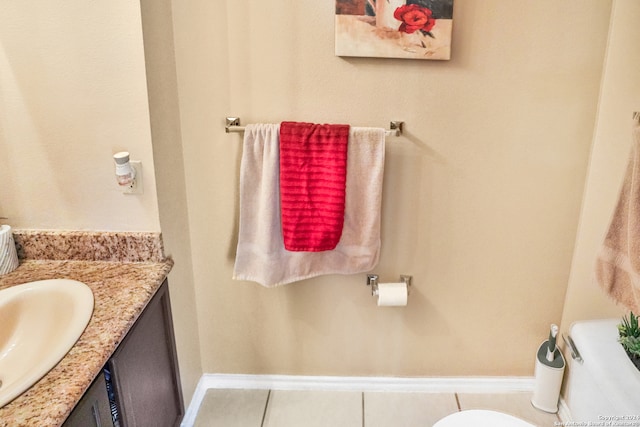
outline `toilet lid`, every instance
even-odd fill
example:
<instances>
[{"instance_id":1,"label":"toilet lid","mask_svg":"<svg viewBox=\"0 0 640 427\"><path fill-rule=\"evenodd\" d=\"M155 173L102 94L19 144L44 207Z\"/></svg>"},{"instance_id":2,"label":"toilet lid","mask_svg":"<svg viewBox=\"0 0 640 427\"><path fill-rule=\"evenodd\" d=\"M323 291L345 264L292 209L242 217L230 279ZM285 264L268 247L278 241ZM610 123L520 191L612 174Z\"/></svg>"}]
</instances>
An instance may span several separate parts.
<instances>
[{"instance_id":1,"label":"toilet lid","mask_svg":"<svg viewBox=\"0 0 640 427\"><path fill-rule=\"evenodd\" d=\"M450 415L438 421L433 427L467 427L471 426L476 427L535 427L535 426L520 419L509 415L494 411L486 410L465 410Z\"/></svg>"}]
</instances>

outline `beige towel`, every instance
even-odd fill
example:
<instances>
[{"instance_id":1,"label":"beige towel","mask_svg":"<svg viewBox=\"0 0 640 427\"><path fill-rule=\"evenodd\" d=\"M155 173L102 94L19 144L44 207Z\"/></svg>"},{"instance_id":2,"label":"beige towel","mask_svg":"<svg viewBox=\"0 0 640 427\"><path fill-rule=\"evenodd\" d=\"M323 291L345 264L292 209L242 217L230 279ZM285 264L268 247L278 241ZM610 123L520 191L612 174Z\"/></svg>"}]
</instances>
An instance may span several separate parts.
<instances>
[{"instance_id":1,"label":"beige towel","mask_svg":"<svg viewBox=\"0 0 640 427\"><path fill-rule=\"evenodd\" d=\"M284 247L280 221L278 163L278 124L246 125L240 174L240 221L238 242L233 279L254 281L268 287L285 284L325 274L349 274L370 271L378 263L380 247L380 218L382 183L384 167L384 129L351 127L348 151L344 229L341 239L334 250L321 252L288 252Z\"/></svg>"},{"instance_id":2,"label":"beige towel","mask_svg":"<svg viewBox=\"0 0 640 427\"><path fill-rule=\"evenodd\" d=\"M596 263L596 277L599 284L612 299L626 308L640 314L640 123L633 129L633 146L623 185L610 227Z\"/></svg>"}]
</instances>

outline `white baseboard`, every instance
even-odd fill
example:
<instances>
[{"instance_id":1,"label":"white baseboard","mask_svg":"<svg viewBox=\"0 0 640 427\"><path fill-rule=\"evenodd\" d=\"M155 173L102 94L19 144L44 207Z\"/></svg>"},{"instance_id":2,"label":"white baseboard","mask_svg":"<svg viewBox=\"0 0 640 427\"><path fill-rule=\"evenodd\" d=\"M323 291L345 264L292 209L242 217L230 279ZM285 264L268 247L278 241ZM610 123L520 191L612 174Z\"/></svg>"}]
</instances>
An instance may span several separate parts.
<instances>
[{"instance_id":1,"label":"white baseboard","mask_svg":"<svg viewBox=\"0 0 640 427\"><path fill-rule=\"evenodd\" d=\"M559 405L558 416L563 424L563 425L567 425L571 422L573 421L569 408L566 401L561 397L559 401Z\"/></svg>"},{"instance_id":2,"label":"white baseboard","mask_svg":"<svg viewBox=\"0 0 640 427\"><path fill-rule=\"evenodd\" d=\"M534 388L534 377L434 377L412 378L377 377L302 376L275 375L205 374L200 379L182 423L182 427L189 427L193 425L199 408L208 389L258 389L281 390L318 390L341 391L385 392L480 393L503 393L523 391L531 392Z\"/></svg>"}]
</instances>

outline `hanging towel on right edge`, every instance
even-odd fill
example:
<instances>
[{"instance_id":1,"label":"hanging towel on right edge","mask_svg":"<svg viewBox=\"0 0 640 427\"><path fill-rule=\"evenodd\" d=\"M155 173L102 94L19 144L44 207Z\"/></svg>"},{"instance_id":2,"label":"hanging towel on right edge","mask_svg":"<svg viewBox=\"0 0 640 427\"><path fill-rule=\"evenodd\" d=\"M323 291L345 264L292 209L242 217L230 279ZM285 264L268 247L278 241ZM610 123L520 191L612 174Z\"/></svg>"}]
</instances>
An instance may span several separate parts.
<instances>
[{"instance_id":1,"label":"hanging towel on right edge","mask_svg":"<svg viewBox=\"0 0 640 427\"><path fill-rule=\"evenodd\" d=\"M640 313L640 123L637 123L633 130L633 144L630 158L618 202L607 234L601 251L596 262L596 279L605 292L615 301L635 313Z\"/></svg>"}]
</instances>

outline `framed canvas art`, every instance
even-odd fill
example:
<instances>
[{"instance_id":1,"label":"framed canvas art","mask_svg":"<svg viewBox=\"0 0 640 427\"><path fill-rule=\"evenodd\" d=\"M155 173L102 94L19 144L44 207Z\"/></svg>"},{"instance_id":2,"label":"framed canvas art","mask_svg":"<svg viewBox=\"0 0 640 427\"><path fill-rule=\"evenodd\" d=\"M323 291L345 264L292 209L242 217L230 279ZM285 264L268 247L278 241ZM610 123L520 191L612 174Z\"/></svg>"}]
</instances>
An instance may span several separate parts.
<instances>
[{"instance_id":1,"label":"framed canvas art","mask_svg":"<svg viewBox=\"0 0 640 427\"><path fill-rule=\"evenodd\" d=\"M453 0L336 0L335 33L335 52L337 56L420 59L429 60L449 60L451 53L451 40L453 9Z\"/></svg>"}]
</instances>

